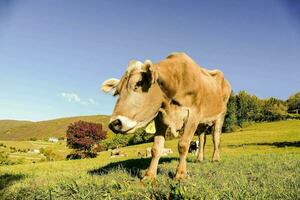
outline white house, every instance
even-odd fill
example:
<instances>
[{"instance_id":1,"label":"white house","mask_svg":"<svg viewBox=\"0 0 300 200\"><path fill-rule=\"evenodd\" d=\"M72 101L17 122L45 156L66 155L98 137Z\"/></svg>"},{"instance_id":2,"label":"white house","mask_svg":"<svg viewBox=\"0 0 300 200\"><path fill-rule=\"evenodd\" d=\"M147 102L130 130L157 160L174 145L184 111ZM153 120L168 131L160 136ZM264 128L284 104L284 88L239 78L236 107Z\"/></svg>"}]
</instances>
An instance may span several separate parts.
<instances>
[{"instance_id":1,"label":"white house","mask_svg":"<svg viewBox=\"0 0 300 200\"><path fill-rule=\"evenodd\" d=\"M31 153L39 154L40 152L40 150L38 149L33 149L32 148Z\"/></svg>"},{"instance_id":2,"label":"white house","mask_svg":"<svg viewBox=\"0 0 300 200\"><path fill-rule=\"evenodd\" d=\"M58 138L54 137L51 137L47 140L50 142L57 143L59 141Z\"/></svg>"}]
</instances>

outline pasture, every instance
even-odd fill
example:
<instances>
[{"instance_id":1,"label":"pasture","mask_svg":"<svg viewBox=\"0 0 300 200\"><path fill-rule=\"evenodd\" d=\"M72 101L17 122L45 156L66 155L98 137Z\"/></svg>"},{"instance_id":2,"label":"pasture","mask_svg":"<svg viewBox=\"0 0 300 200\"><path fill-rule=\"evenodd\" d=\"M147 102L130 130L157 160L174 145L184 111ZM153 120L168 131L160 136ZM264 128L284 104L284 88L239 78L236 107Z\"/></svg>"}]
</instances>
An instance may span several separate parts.
<instances>
[{"instance_id":1,"label":"pasture","mask_svg":"<svg viewBox=\"0 0 300 200\"><path fill-rule=\"evenodd\" d=\"M42 149L50 150L54 153L56 157L55 160L63 160L66 156L71 150L66 147L66 145L65 141L59 141L58 143L54 143L46 141L39 140L37 141L14 141L6 140L8 141L3 140L5 141L0 141L1 146L0 147L0 151L7 152L9 156L9 157L12 161L24 163L30 163L43 161L46 158L41 153L37 153L33 151L36 150L40 151ZM11 148L12 148L16 149L12 151ZM16 150L21 150L19 151Z\"/></svg>"},{"instance_id":2,"label":"pasture","mask_svg":"<svg viewBox=\"0 0 300 200\"><path fill-rule=\"evenodd\" d=\"M221 161L216 163L209 162L212 152L212 145L211 136L208 135L205 154L206 160L202 163L194 163L195 155L189 153L188 162L188 178L180 182L171 179L174 175L178 159L177 148L178 139L166 141L165 148L173 148L174 154L162 158L160 162L157 180L143 182L139 179L143 176L150 161L148 158L138 158L137 151L143 151L152 144L150 143L126 147L121 150L129 155L128 157L116 158L110 158L110 151L102 152L94 159L49 162L8 166L0 166L0 199L7 199L300 199L300 120L295 120L255 124L236 132L222 135L221 144Z\"/></svg>"}]
</instances>

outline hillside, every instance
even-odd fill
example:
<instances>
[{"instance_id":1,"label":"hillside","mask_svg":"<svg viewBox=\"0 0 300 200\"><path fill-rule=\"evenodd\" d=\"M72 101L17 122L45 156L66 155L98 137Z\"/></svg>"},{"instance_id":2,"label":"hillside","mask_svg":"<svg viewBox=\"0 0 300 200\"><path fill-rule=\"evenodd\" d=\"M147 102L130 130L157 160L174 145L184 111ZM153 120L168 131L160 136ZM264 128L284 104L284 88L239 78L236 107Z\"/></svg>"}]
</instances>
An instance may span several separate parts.
<instances>
[{"instance_id":1,"label":"hillside","mask_svg":"<svg viewBox=\"0 0 300 200\"><path fill-rule=\"evenodd\" d=\"M17 127L20 126L29 124L34 123L30 121L26 121L10 120L0 120L0 133L1 133L11 128Z\"/></svg>"},{"instance_id":2,"label":"hillside","mask_svg":"<svg viewBox=\"0 0 300 200\"><path fill-rule=\"evenodd\" d=\"M58 137L64 137L69 124L74 122L80 120L91 122L99 123L103 124L105 129L106 129L109 120L109 116L101 115L95 115L93 116L83 116L57 119L45 121L35 122L20 121L6 120L0 120L0 140L27 140L34 137L38 139L46 139L53 136ZM109 134L111 133L109 130Z\"/></svg>"},{"instance_id":3,"label":"hillside","mask_svg":"<svg viewBox=\"0 0 300 200\"><path fill-rule=\"evenodd\" d=\"M125 157L112 158L109 151L100 152L97 158L81 160L47 162L41 163L6 166L0 166L0 199L292 199L299 199L300 169L299 165L300 153L299 143L300 139L300 120L291 120L276 122L254 124L240 131L222 135L221 150L221 162L209 162L213 148L211 135L207 135L207 144L205 154L207 160L202 163L195 163L195 154L188 154L188 178L181 182L171 179L174 175L178 161L177 145L178 139L166 141L165 147L173 149L174 153L160 160L157 180L152 182L141 182L140 178L144 173L150 162L150 158L140 158L137 152L143 152L153 144L149 143L126 147L120 149L129 156Z\"/></svg>"}]
</instances>

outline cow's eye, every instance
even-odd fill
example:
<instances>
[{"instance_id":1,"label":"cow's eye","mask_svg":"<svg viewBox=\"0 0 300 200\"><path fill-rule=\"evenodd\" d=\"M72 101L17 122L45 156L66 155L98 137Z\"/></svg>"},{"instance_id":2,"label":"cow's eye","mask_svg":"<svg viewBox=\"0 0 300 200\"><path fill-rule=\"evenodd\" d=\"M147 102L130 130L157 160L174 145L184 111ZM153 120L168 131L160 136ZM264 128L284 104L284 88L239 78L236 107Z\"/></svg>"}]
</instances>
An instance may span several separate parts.
<instances>
[{"instance_id":1,"label":"cow's eye","mask_svg":"<svg viewBox=\"0 0 300 200\"><path fill-rule=\"evenodd\" d=\"M136 84L136 87L141 87L143 83L141 79L140 82L139 80Z\"/></svg>"}]
</instances>

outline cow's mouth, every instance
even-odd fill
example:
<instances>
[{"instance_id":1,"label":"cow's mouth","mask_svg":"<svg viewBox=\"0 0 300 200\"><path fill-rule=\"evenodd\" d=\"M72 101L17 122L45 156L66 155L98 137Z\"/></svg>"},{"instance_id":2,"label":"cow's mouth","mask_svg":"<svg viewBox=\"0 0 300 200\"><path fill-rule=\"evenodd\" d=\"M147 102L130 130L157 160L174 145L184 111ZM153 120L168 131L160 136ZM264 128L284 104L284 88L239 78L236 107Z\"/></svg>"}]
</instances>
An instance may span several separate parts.
<instances>
[{"instance_id":1,"label":"cow's mouth","mask_svg":"<svg viewBox=\"0 0 300 200\"><path fill-rule=\"evenodd\" d=\"M139 121L136 126L130 128L124 131L121 131L122 134L127 134L134 133L136 130L147 127L148 123L149 125L151 121L158 115L159 111L152 116L154 117L152 117L148 120L143 121Z\"/></svg>"}]
</instances>

